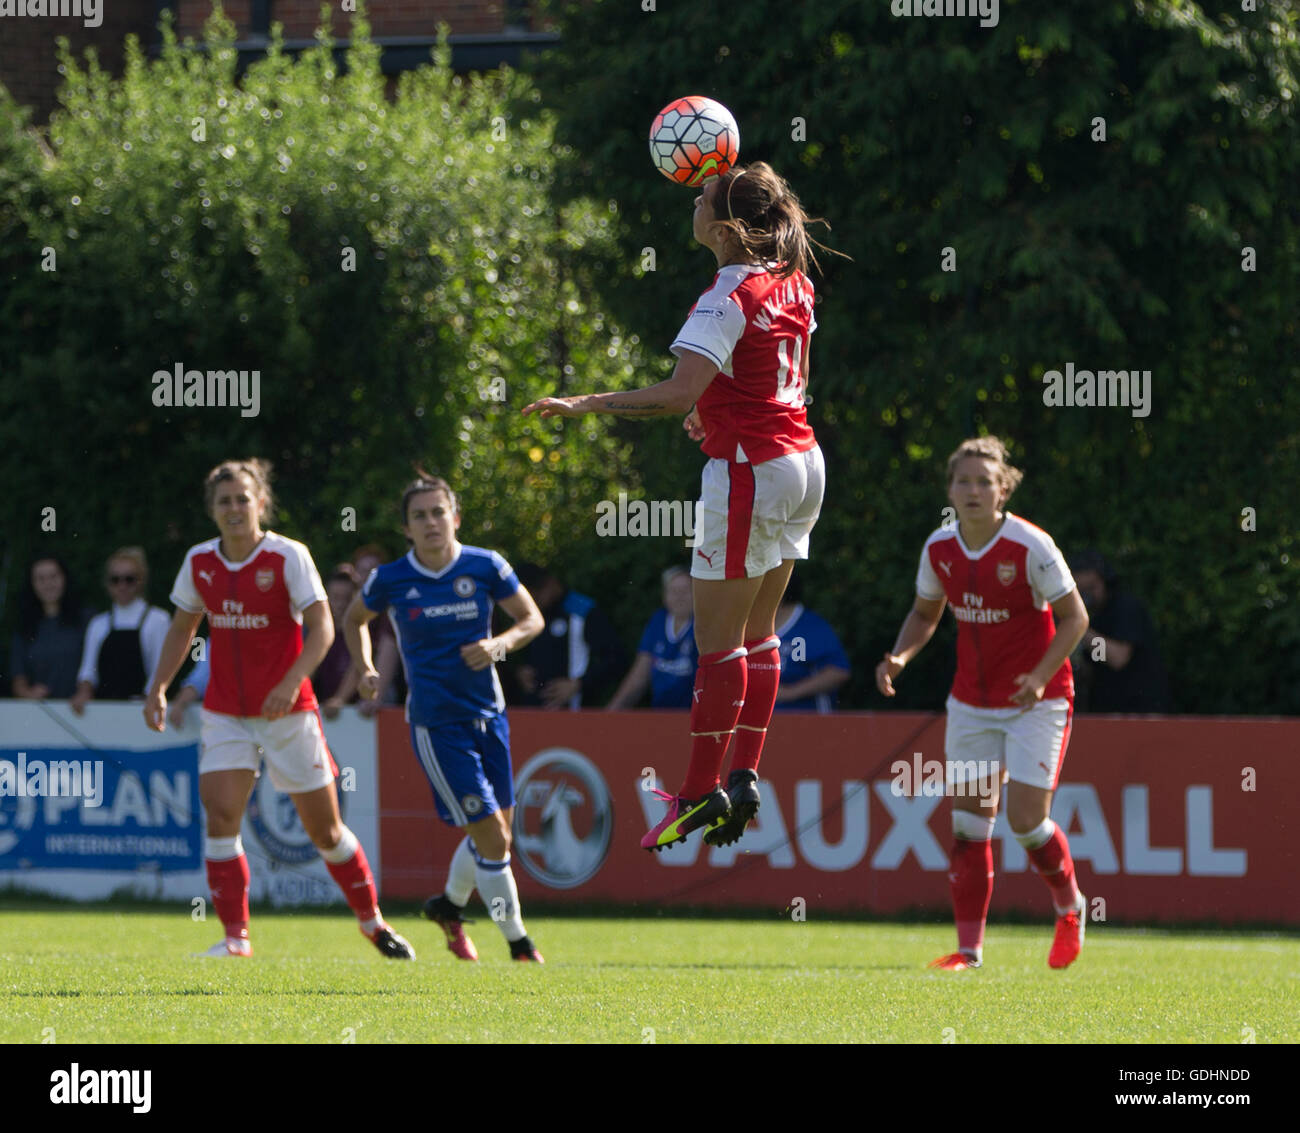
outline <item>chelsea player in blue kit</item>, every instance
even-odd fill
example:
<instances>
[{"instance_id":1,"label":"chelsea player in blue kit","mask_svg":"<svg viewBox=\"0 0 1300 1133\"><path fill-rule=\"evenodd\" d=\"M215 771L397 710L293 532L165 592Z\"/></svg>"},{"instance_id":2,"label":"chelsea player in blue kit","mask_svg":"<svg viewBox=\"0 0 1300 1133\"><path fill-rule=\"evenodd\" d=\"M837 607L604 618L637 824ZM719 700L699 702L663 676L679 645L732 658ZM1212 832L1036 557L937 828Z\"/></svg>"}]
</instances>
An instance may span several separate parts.
<instances>
[{"instance_id":1,"label":"chelsea player in blue kit","mask_svg":"<svg viewBox=\"0 0 1300 1133\"><path fill-rule=\"evenodd\" d=\"M414 752L429 779L439 817L466 832L453 856L444 893L427 901L424 914L443 928L450 950L461 959L478 960L477 951L463 930L462 913L475 887L518 961L543 961L524 928L510 862L511 829L515 803L505 702L494 664L541 633L544 623L536 604L506 561L496 552L461 544L455 536L461 521L458 500L446 481L418 470L420 477L405 489L402 500L403 527L411 548L404 558L375 568L347 612L344 625L349 648L361 674L359 693L368 700L377 694L380 677L373 664L368 622L386 611L396 631L408 685L407 714ZM490 634L493 604L499 604L516 623L497 637Z\"/></svg>"}]
</instances>

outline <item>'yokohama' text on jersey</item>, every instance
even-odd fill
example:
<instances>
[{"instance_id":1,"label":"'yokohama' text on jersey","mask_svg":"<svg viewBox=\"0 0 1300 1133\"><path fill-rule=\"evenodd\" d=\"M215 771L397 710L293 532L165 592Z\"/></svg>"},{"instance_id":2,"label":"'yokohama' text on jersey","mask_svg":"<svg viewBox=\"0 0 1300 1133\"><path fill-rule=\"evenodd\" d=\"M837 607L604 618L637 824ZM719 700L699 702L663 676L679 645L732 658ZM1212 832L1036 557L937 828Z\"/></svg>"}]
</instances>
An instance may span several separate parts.
<instances>
[{"instance_id":1,"label":"'yokohama' text on jersey","mask_svg":"<svg viewBox=\"0 0 1300 1133\"><path fill-rule=\"evenodd\" d=\"M408 683L407 721L431 728L443 723L494 717L504 710L505 702L494 664L477 671L470 669L460 654L461 646L490 637L493 604L516 593L520 586L514 571L499 553L463 544L459 556L440 571L434 572L420 562L412 550L403 558L376 568L364 584L362 598L366 608L379 614L386 611L395 629Z\"/></svg>"}]
</instances>

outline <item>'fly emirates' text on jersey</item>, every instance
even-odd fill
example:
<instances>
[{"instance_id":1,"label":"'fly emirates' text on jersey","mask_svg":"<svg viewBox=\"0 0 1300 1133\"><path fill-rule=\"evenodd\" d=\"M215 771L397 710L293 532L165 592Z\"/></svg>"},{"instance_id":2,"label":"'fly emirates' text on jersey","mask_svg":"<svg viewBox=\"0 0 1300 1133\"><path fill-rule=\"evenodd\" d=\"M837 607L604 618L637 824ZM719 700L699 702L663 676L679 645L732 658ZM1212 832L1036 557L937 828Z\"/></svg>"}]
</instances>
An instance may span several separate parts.
<instances>
[{"instance_id":1,"label":"'fly emirates' text on jersey","mask_svg":"<svg viewBox=\"0 0 1300 1133\"><path fill-rule=\"evenodd\" d=\"M1011 708L1016 676L1029 673L1041 660L1056 632L1051 605L1076 587L1064 558L1048 533L1008 512L1000 529L981 550L969 551L955 526L934 531L922 550L916 586L919 597L933 601L945 596L958 622L957 669L951 694L966 705L987 708ZM1073 698L1074 690L1071 667L1068 658L1047 683L1042 699Z\"/></svg>"},{"instance_id":2,"label":"'fly emirates' text on jersey","mask_svg":"<svg viewBox=\"0 0 1300 1133\"><path fill-rule=\"evenodd\" d=\"M375 613L387 612L396 632L409 690L406 715L409 722L423 726L497 716L506 707L494 664L478 671L470 669L460 654L461 646L490 637L493 605L519 591L519 581L509 564L498 553L462 544L460 555L438 573L420 564L413 550L400 560L377 567L364 584L362 595L365 606Z\"/></svg>"},{"instance_id":3,"label":"'fly emirates' text on jersey","mask_svg":"<svg viewBox=\"0 0 1300 1133\"><path fill-rule=\"evenodd\" d=\"M206 612L209 630L208 655L211 675L203 702L208 711L242 717L260 716L265 697L284 677L303 650L302 611L319 601L326 601L326 593L306 546L268 531L246 560L236 563L222 556L218 537L190 549L176 579L169 599L179 608L191 613ZM318 705L310 680L303 681L291 712L315 711Z\"/></svg>"},{"instance_id":4,"label":"'fly emirates' text on jersey","mask_svg":"<svg viewBox=\"0 0 1300 1133\"><path fill-rule=\"evenodd\" d=\"M765 266L729 265L719 269L711 287L698 299L670 349L676 357L689 350L709 358L720 370L696 404L706 434L702 447L707 456L738 463L760 463L790 453L806 452L817 444L804 408L805 379L803 361L808 355L810 333L815 329L813 284L800 272L779 280Z\"/></svg>"}]
</instances>

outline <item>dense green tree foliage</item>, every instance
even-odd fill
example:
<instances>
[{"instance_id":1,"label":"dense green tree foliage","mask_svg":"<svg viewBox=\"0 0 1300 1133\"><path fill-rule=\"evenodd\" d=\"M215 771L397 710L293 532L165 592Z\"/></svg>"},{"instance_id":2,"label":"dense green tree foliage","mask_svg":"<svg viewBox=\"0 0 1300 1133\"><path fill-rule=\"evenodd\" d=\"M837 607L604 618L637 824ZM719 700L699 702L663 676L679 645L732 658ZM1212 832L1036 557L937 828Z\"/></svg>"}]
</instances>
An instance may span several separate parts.
<instances>
[{"instance_id":1,"label":"dense green tree foliage","mask_svg":"<svg viewBox=\"0 0 1300 1133\"><path fill-rule=\"evenodd\" d=\"M202 46L186 48L169 35L159 58L150 61L133 42L121 79L68 57L62 100L45 140L29 130L9 96L0 94L0 338L8 587L14 594L27 558L39 546L71 559L98 603L102 556L119 543L142 543L155 561L152 599L163 603L185 547L216 532L201 508L201 476L223 457L261 455L276 463L277 528L310 544L322 569L376 538L398 553L397 497L415 459L446 475L464 494L466 540L504 548L513 557L543 557L578 534L594 540L595 501L626 485L626 444L591 420L559 434L519 415L519 407L573 378L615 387L632 383L635 345L602 311L589 263L613 257L610 213L580 200L553 209L549 196L556 157L549 116L520 76L456 77L446 57L402 77L395 99L387 99L376 48L359 35L340 66L328 40L294 60L272 41L267 57L239 75L231 24L215 19ZM183 369L260 372L260 407L255 417L234 408L157 405L153 374Z\"/></svg>"},{"instance_id":2,"label":"dense green tree foliage","mask_svg":"<svg viewBox=\"0 0 1300 1133\"><path fill-rule=\"evenodd\" d=\"M870 674L910 603L918 549L941 518L943 457L967 434L1004 435L1028 477L1011 506L1051 532L1067 554L1094 545L1112 557L1156 616L1180 711L1300 712L1300 616L1294 560L1300 459L1298 25L1293 5L1114 0L1060 7L1003 1L997 22L893 17L890 3L733 4L598 2L554 5L563 44L528 76L455 77L444 57L403 79L391 100L364 28L343 58L328 41L294 60L273 40L267 57L241 73L230 25L218 17L188 50L169 37L155 60L133 45L121 79L68 57L61 107L42 136L0 90L0 442L6 455L4 581L12 598L26 559L38 546L62 552L91 584L112 545L142 542L154 557L157 602L185 547L212 532L197 491L203 471L227 455L263 454L278 464L279 529L310 543L322 568L371 539L399 548L394 499L415 458L448 475L465 494L464 539L547 560L606 605L630 643L657 600L657 571L685 557L680 539L601 538L595 508L624 490L662 500L693 498L702 459L675 421L524 421L517 409L540 394L646 385L670 371L667 343L715 265L689 238L693 193L662 180L649 164L644 134L657 108L684 92L714 95L737 113L744 160L770 160L832 230L818 234L851 259L823 255L809 410L830 461L830 494L807 570L808 600L839 629L856 667L845 704L881 708ZM1151 372L1149 413L1045 404L1043 374L1066 367ZM153 374L175 368L260 372L260 411L156 405ZM950 624L900 682L899 707L939 707L953 665Z\"/></svg>"},{"instance_id":3,"label":"dense green tree foliage","mask_svg":"<svg viewBox=\"0 0 1300 1133\"><path fill-rule=\"evenodd\" d=\"M562 169L562 192L617 202L623 255L604 280L609 309L648 344L663 348L714 266L690 241L691 193L655 174L644 135L657 108L683 93L707 94L729 105L740 123L743 160L767 159L789 179L811 213L835 225L824 238L853 260L825 257L811 380L811 418L828 453L831 489L808 569L809 599L842 632L857 666L849 702L880 707L870 674L909 605L919 548L945 506L941 464L960 439L979 430L1006 437L1027 477L1011 507L1051 532L1068 555L1091 545L1110 555L1154 613L1183 712L1300 712L1300 609L1296 589L1296 485L1300 480L1300 218L1295 187L1300 180L1300 20L1293 5L1260 0L1257 12L1171 0L1118 0L1065 6L1002 2L996 27L961 18L896 18L885 1L825 0L807 4L596 3L555 4L564 44L535 67L539 87L573 153ZM1076 368L1151 372L1150 411L1045 405L1044 373ZM638 465L651 493L675 494L687 476L680 437L664 427L637 447ZM951 649L931 647L900 682L899 706L939 706L951 666ZM638 270L642 248L657 249L655 273Z\"/></svg>"}]
</instances>

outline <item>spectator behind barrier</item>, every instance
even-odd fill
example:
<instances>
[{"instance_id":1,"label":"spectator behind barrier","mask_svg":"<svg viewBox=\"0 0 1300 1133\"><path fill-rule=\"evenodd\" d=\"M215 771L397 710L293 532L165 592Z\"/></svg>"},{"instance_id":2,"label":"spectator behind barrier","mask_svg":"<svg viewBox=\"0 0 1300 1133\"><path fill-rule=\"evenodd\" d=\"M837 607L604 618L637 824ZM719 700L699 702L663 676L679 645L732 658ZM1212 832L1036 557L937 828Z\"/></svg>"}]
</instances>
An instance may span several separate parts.
<instances>
[{"instance_id":1,"label":"spectator behind barrier","mask_svg":"<svg viewBox=\"0 0 1300 1133\"><path fill-rule=\"evenodd\" d=\"M692 704L695 673L698 655L694 640L693 600L690 573L680 565L665 570L661 576L663 606L652 614L643 632L634 662L608 705L609 710L638 707L648 685L651 693L651 706L655 708L689 708Z\"/></svg>"},{"instance_id":2,"label":"spectator behind barrier","mask_svg":"<svg viewBox=\"0 0 1300 1133\"><path fill-rule=\"evenodd\" d=\"M625 654L612 624L591 598L568 589L546 569L534 563L523 563L516 567L517 577L532 595L546 621L546 630L516 655L520 663L506 667L514 683L512 703L558 709L601 704L625 667Z\"/></svg>"},{"instance_id":3,"label":"spectator behind barrier","mask_svg":"<svg viewBox=\"0 0 1300 1133\"><path fill-rule=\"evenodd\" d=\"M776 632L780 640L781 678L777 693L776 711L802 710L829 713L837 708L837 690L851 677L850 664L839 638L824 619L804 607L801 600L804 591L798 570L792 575L775 617Z\"/></svg>"},{"instance_id":4,"label":"spectator behind barrier","mask_svg":"<svg viewBox=\"0 0 1300 1133\"><path fill-rule=\"evenodd\" d=\"M327 720L335 718L343 706L356 700L359 675L353 665L342 629L344 616L359 587L357 572L350 562L338 565L325 583L328 599L336 631L334 641L321 663L310 678L319 701L322 714Z\"/></svg>"},{"instance_id":5,"label":"spectator behind barrier","mask_svg":"<svg viewBox=\"0 0 1300 1133\"><path fill-rule=\"evenodd\" d=\"M11 642L10 661L12 693L15 697L33 699L68 699L75 693L89 613L82 605L65 563L55 555L42 554L31 560L19 601L18 625Z\"/></svg>"},{"instance_id":6,"label":"spectator behind barrier","mask_svg":"<svg viewBox=\"0 0 1300 1133\"><path fill-rule=\"evenodd\" d=\"M143 697L157 665L170 620L164 610L148 605L144 597L148 576L147 560L142 547L121 547L108 557L104 584L112 602L110 609L93 617L87 626L76 691L69 705L79 716L92 698L122 700Z\"/></svg>"},{"instance_id":7,"label":"spectator behind barrier","mask_svg":"<svg viewBox=\"0 0 1300 1133\"><path fill-rule=\"evenodd\" d=\"M372 716L384 705L403 704L406 698L406 685L401 673L400 656L394 632L387 617L375 619L370 625L374 665L379 675L379 688L376 698L359 701L358 710L363 716ZM352 560L359 586L363 587L371 572L381 564L390 561L391 557L380 544L365 544L354 552Z\"/></svg>"},{"instance_id":8,"label":"spectator behind barrier","mask_svg":"<svg viewBox=\"0 0 1300 1133\"><path fill-rule=\"evenodd\" d=\"M1170 711L1168 679L1159 650L1155 627L1144 604L1124 588L1118 574L1098 550L1086 550L1072 559L1070 567L1089 615L1090 627L1071 659L1079 686L1076 692L1076 710L1101 713L1162 713Z\"/></svg>"}]
</instances>

